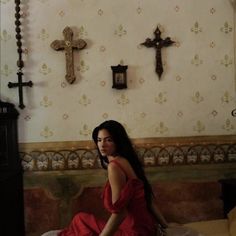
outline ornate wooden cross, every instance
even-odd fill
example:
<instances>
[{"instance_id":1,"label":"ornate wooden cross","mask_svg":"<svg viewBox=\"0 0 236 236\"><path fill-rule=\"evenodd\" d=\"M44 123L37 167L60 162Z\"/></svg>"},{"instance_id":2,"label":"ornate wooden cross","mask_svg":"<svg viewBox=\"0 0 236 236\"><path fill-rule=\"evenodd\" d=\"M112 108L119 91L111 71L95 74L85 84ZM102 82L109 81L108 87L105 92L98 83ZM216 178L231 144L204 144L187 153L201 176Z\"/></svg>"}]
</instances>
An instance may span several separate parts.
<instances>
[{"instance_id":1,"label":"ornate wooden cross","mask_svg":"<svg viewBox=\"0 0 236 236\"><path fill-rule=\"evenodd\" d=\"M71 84L75 81L76 78L74 72L74 64L73 53L73 49L80 49L80 50L85 48L87 44L84 40L80 39L76 40L73 41L73 32L71 28L70 27L66 27L63 31L64 36L65 40L56 40L51 43L51 47L55 50L59 51L60 50L65 50L66 62L66 75L65 77L67 81Z\"/></svg>"},{"instance_id":2,"label":"ornate wooden cross","mask_svg":"<svg viewBox=\"0 0 236 236\"><path fill-rule=\"evenodd\" d=\"M161 50L163 47L167 47L171 45L175 42L170 39L170 37L168 37L164 39L161 38L161 32L158 26L157 27L154 33L155 37L152 41L150 38L147 38L145 42L140 44L143 45L149 48L152 47L154 47L156 50L156 72L160 78L163 72L162 58L161 54Z\"/></svg>"},{"instance_id":3,"label":"ornate wooden cross","mask_svg":"<svg viewBox=\"0 0 236 236\"><path fill-rule=\"evenodd\" d=\"M16 83L9 82L8 85L9 89L10 88L18 87L19 95L19 107L22 109L26 108L23 102L23 87L26 86L32 87L33 86L33 82L32 81L26 82L22 82L22 75L23 77L22 68L24 67L24 63L22 59L22 52L23 54L22 46L21 37L22 39L20 25L21 25L20 18L21 17L20 12L21 9L20 8L21 1L19 0L15 0L16 7L15 8L16 13L15 14L16 22L15 20L16 29L15 27L17 43L17 50L19 57L19 58L17 62L18 70L17 74L18 78L18 82Z\"/></svg>"}]
</instances>

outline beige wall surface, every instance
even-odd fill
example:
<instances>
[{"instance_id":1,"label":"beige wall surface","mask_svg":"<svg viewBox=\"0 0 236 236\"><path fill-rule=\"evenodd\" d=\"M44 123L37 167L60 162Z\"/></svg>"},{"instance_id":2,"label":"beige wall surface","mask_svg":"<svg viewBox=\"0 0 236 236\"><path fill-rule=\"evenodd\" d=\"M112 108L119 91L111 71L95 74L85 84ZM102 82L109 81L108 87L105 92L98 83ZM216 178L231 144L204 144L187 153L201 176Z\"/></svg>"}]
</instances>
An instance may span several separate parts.
<instances>
[{"instance_id":1,"label":"beige wall surface","mask_svg":"<svg viewBox=\"0 0 236 236\"><path fill-rule=\"evenodd\" d=\"M224 135L236 135L236 118L231 116L231 111L236 108L235 73L235 13L230 0L131 0L127 1L123 0L116 1L106 0L23 0L21 6L23 17L21 17L25 68L24 66L24 80L32 80L34 84L33 88L24 88L24 101L26 106L25 110L20 110L19 125L19 141L23 143L34 142L77 141L90 140L93 128L99 123L107 119L115 119L124 124L131 138ZM1 51L1 99L18 105L18 90L7 88L8 81L17 81L17 69L16 62L18 58L16 47L14 17L15 12L13 0L0 0L1 12L1 29L0 33ZM74 39L84 39L87 43L87 47L80 51L74 51L74 68L77 81L73 84L69 84L65 79L65 53L53 50L49 45L56 39L63 39L62 31L67 26L72 27L74 34ZM153 39L153 33L158 25L161 30L163 39L169 36L177 43L162 50L162 57L164 65L164 72L160 80L155 72L155 50L139 45L148 37ZM112 72L110 67L121 63L128 66L128 90L118 90L112 89Z\"/></svg>"}]
</instances>

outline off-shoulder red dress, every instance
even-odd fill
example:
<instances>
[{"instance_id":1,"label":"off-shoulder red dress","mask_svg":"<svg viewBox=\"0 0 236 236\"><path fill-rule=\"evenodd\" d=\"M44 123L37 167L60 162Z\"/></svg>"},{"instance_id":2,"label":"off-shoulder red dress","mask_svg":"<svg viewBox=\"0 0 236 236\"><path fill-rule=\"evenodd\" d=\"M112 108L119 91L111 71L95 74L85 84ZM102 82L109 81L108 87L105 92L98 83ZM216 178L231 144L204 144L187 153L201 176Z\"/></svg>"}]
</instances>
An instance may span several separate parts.
<instances>
[{"instance_id":1,"label":"off-shoulder red dress","mask_svg":"<svg viewBox=\"0 0 236 236\"><path fill-rule=\"evenodd\" d=\"M156 231L155 230L155 222L153 218L150 214L147 208L145 199L144 194L144 189L143 182L138 179L130 179L128 178L126 183L121 192L119 199L113 204L112 202L111 189L109 181L105 185L103 193L103 200L105 208L111 213L119 213L122 209L127 208L127 215L119 227L117 231L114 236L154 236ZM97 236L100 234L106 223L102 220L96 219L94 215L81 212L75 215L73 219L68 228L61 231L57 236ZM125 172L121 165L117 161L112 161L114 162Z\"/></svg>"}]
</instances>

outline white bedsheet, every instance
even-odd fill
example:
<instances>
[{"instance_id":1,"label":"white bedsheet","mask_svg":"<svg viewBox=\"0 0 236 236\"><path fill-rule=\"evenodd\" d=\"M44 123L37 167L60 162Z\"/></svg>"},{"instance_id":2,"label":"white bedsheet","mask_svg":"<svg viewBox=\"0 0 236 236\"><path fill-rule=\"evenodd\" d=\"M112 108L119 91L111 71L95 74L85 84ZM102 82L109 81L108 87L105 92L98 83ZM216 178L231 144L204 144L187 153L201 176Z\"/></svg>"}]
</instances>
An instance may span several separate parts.
<instances>
[{"instance_id":1,"label":"white bedsheet","mask_svg":"<svg viewBox=\"0 0 236 236\"><path fill-rule=\"evenodd\" d=\"M226 219L218 219L220 220L216 220L206 221L196 222L185 224L185 226L186 226L198 231L198 232L203 234L206 236L230 236L229 231L228 220Z\"/></svg>"},{"instance_id":2,"label":"white bedsheet","mask_svg":"<svg viewBox=\"0 0 236 236\"><path fill-rule=\"evenodd\" d=\"M205 221L189 223L182 226L184 227L178 226L167 229L167 236L230 236L229 234L228 221L227 219L223 219L221 220L217 220ZM60 230L53 230L40 235L43 236L57 236L57 233L61 232L60 231Z\"/></svg>"}]
</instances>

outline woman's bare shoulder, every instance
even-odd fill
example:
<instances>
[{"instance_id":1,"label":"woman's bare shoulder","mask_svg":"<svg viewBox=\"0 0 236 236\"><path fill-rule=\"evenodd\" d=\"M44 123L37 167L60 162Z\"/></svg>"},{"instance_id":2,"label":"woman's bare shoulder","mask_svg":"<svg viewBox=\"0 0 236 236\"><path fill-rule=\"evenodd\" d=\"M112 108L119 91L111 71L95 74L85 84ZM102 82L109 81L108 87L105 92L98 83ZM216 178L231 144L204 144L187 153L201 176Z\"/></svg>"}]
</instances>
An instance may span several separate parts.
<instances>
[{"instance_id":1,"label":"woman's bare shoulder","mask_svg":"<svg viewBox=\"0 0 236 236\"><path fill-rule=\"evenodd\" d=\"M130 165L127 159L121 156L117 156L119 157L116 157L115 162L116 160L119 164Z\"/></svg>"},{"instance_id":2,"label":"woman's bare shoulder","mask_svg":"<svg viewBox=\"0 0 236 236\"><path fill-rule=\"evenodd\" d=\"M114 173L115 174L120 174L122 173L123 175L123 164L119 161L115 160L117 161L111 161L108 165L108 175L110 172L110 174Z\"/></svg>"},{"instance_id":3,"label":"woman's bare shoulder","mask_svg":"<svg viewBox=\"0 0 236 236\"><path fill-rule=\"evenodd\" d=\"M135 174L133 169L131 165L127 159L123 157L119 157L116 159L120 166L121 164L122 168L126 174L128 176L126 177L132 178L136 178L137 176Z\"/></svg>"},{"instance_id":4,"label":"woman's bare shoulder","mask_svg":"<svg viewBox=\"0 0 236 236\"><path fill-rule=\"evenodd\" d=\"M125 182L126 178L126 175L124 171L117 164L113 162L110 162L108 165L108 177L109 181L112 186L115 184L115 185L119 184L117 185L123 186Z\"/></svg>"}]
</instances>

